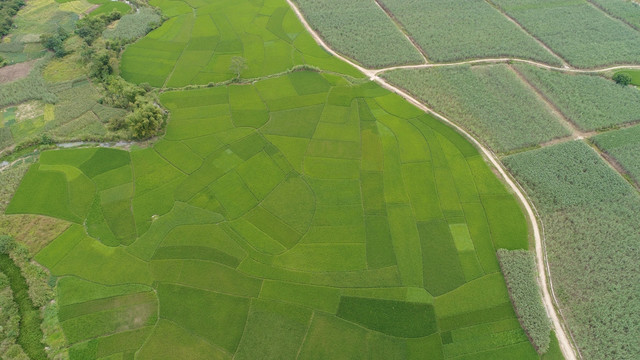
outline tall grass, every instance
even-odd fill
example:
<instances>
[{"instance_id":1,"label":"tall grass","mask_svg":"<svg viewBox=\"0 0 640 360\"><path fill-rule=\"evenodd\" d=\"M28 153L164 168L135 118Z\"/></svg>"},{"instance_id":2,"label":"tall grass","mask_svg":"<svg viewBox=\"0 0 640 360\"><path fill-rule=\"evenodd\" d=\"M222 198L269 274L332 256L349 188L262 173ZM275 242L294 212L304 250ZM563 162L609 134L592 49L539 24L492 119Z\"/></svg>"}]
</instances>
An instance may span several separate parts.
<instances>
[{"instance_id":1,"label":"tall grass","mask_svg":"<svg viewBox=\"0 0 640 360\"><path fill-rule=\"evenodd\" d=\"M106 29L103 33L103 37L110 40L115 39L131 40L139 38L145 35L161 22L161 16L153 9L144 7L139 9L136 13L125 15L119 20L114 29Z\"/></svg>"},{"instance_id":2,"label":"tall grass","mask_svg":"<svg viewBox=\"0 0 640 360\"><path fill-rule=\"evenodd\" d=\"M622 63L640 63L640 37L637 31L625 24L608 16L604 13L585 1L569 1L511 0L492 0L534 36L542 41L560 56L574 66L586 68Z\"/></svg>"},{"instance_id":3,"label":"tall grass","mask_svg":"<svg viewBox=\"0 0 640 360\"><path fill-rule=\"evenodd\" d=\"M42 343L43 335L40 325L41 321L39 311L32 303L28 293L29 288L17 265L13 261L8 254L0 254L0 270L5 273L11 286L21 319L20 321L19 334L16 341L24 350L31 360L47 360L47 357Z\"/></svg>"},{"instance_id":4,"label":"tall grass","mask_svg":"<svg viewBox=\"0 0 640 360\"><path fill-rule=\"evenodd\" d=\"M583 130L597 130L633 121L640 120L640 91L635 86L623 86L601 76L584 74L573 74L539 68L531 65L519 64L514 67L524 75L531 84L538 89L571 121Z\"/></svg>"},{"instance_id":5,"label":"tall grass","mask_svg":"<svg viewBox=\"0 0 640 360\"><path fill-rule=\"evenodd\" d=\"M439 112L452 119L486 142L491 148L500 153L532 146L559 137L568 135L568 130L564 128L542 100L537 97L506 65L478 66L474 67L466 66L442 67L414 70L398 70L385 73L384 77L400 87L406 89Z\"/></svg>"},{"instance_id":6,"label":"tall grass","mask_svg":"<svg viewBox=\"0 0 640 360\"><path fill-rule=\"evenodd\" d=\"M549 264L560 307L585 359L635 359L640 353L640 282L640 224L637 219L640 212L640 194L612 169L586 143L574 141L506 157L503 161L523 186L540 211L544 223Z\"/></svg>"},{"instance_id":7,"label":"tall grass","mask_svg":"<svg viewBox=\"0 0 640 360\"><path fill-rule=\"evenodd\" d=\"M395 25L391 19L377 6L373 0L326 0L322 1L306 0L296 0L309 22L321 35L329 43L340 52L354 59L367 67L383 67L393 65L416 63L421 63L423 59L417 50Z\"/></svg>"},{"instance_id":8,"label":"tall grass","mask_svg":"<svg viewBox=\"0 0 640 360\"><path fill-rule=\"evenodd\" d=\"M505 279L516 313L521 324L535 348L541 354L546 353L549 349L551 326L542 302L537 280L534 257L531 252L524 250L511 250L499 249L497 253L501 269Z\"/></svg>"},{"instance_id":9,"label":"tall grass","mask_svg":"<svg viewBox=\"0 0 640 360\"><path fill-rule=\"evenodd\" d=\"M532 38L512 23L484 0L468 0L462 1L440 0L382 0L382 2L404 26L411 36L426 52L430 60L436 62L448 62L468 59L492 57L516 57L536 60L557 65L561 64L560 60L545 49Z\"/></svg>"}]
</instances>

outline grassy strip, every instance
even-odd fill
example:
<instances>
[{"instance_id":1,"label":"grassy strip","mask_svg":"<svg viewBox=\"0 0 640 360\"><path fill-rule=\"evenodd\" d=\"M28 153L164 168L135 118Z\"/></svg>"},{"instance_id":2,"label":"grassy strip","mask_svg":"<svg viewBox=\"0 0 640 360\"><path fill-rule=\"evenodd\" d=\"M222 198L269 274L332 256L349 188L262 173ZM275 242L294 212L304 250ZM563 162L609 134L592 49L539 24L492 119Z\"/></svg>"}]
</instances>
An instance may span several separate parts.
<instances>
[{"instance_id":1,"label":"grassy strip","mask_svg":"<svg viewBox=\"0 0 640 360\"><path fill-rule=\"evenodd\" d=\"M520 323L527 334L531 343L541 355L548 351L550 342L550 323L541 300L541 296L538 290L534 258L531 252L524 250L513 250L499 249L497 253L501 269L504 275L510 295L513 304Z\"/></svg>"},{"instance_id":2,"label":"grassy strip","mask_svg":"<svg viewBox=\"0 0 640 360\"><path fill-rule=\"evenodd\" d=\"M28 286L23 276L22 276L19 268L7 254L0 254L0 270L5 273L8 278L14 295L14 299L18 307L21 319L20 324L20 331L16 342L20 344L29 357L34 360L43 359L48 359L44 350L41 341L43 334L40 325L40 318L38 309L33 304L28 293Z\"/></svg>"}]
</instances>

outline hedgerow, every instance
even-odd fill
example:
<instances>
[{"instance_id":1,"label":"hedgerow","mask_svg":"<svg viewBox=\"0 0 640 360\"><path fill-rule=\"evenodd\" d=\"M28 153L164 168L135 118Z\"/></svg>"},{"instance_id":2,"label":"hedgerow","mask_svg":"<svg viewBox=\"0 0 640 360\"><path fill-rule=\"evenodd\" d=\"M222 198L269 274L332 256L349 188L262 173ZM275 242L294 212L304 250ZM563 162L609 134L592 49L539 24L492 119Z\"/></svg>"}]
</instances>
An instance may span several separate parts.
<instances>
[{"instance_id":1,"label":"hedgerow","mask_svg":"<svg viewBox=\"0 0 640 360\"><path fill-rule=\"evenodd\" d=\"M550 333L551 329L549 320L542 302L537 280L534 256L530 251L522 250L514 250L498 249L497 254L501 269L504 276L515 311L522 326L537 351L541 354L546 353L549 348L550 340Z\"/></svg>"},{"instance_id":2,"label":"hedgerow","mask_svg":"<svg viewBox=\"0 0 640 360\"><path fill-rule=\"evenodd\" d=\"M18 310L20 317L20 322L19 333L16 339L17 344L21 346L30 359L41 360L47 359L42 342L43 334L40 328L40 316L38 308L32 302L29 296L29 288L25 279L22 275L19 268L14 262L8 254L4 253L0 255L0 270L6 274L10 284Z\"/></svg>"},{"instance_id":3,"label":"hedgerow","mask_svg":"<svg viewBox=\"0 0 640 360\"><path fill-rule=\"evenodd\" d=\"M523 186L540 212L545 228L547 254L555 291L564 316L582 354L586 358L600 359L613 358L635 358L640 352L640 328L632 324L640 324L640 271L636 271L638 266L640 234L637 217L640 212L640 194L611 168L584 142L572 141L507 157L503 161Z\"/></svg>"}]
</instances>

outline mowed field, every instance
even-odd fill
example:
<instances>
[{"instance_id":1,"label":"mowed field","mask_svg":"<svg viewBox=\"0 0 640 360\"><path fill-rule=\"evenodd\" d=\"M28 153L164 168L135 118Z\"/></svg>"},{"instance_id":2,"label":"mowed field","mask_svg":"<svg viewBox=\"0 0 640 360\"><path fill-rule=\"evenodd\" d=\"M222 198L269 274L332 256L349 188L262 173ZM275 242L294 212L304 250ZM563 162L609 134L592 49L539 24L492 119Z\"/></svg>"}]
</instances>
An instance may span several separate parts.
<instances>
[{"instance_id":1,"label":"mowed field","mask_svg":"<svg viewBox=\"0 0 640 360\"><path fill-rule=\"evenodd\" d=\"M527 223L513 196L507 192L475 149L457 133L371 82L353 86L339 76L309 72L296 72L251 84L162 93L161 101L172 112L165 136L152 147L124 150L93 148L48 151L28 170L6 213L39 213L76 223L35 257L58 278L59 318L71 347L71 359L111 357L212 359L217 358L406 358L461 359L538 358L515 316L495 255L497 248L524 249L528 248Z\"/></svg>"},{"instance_id":2,"label":"mowed field","mask_svg":"<svg viewBox=\"0 0 640 360\"><path fill-rule=\"evenodd\" d=\"M243 57L246 67L241 69L241 78L253 78L283 72L297 65L311 65L357 77L363 77L355 69L333 57L318 46L301 24L286 3L280 0L267 0L263 2L240 0L207 1L203 0L178 1L162 0L152 0L150 4L160 7L169 20L141 40L128 47L122 57L121 71L124 78L135 83L148 83L153 86L183 87L187 85L215 83L232 79L237 75L230 68L234 57Z\"/></svg>"}]
</instances>

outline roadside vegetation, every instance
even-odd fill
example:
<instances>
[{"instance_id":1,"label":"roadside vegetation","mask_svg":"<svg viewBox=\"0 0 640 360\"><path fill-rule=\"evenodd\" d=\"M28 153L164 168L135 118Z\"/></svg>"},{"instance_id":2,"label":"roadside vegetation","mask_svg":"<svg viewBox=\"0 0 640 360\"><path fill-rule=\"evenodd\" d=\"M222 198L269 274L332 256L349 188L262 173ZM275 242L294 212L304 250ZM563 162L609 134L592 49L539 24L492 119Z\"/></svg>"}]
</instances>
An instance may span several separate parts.
<instances>
[{"instance_id":1,"label":"roadside vegetation","mask_svg":"<svg viewBox=\"0 0 640 360\"><path fill-rule=\"evenodd\" d=\"M309 0L296 0L311 26L336 50L368 68L380 68L393 65L416 64L422 63L423 59L419 52L378 5L374 1L364 0L356 0L347 2L338 0L332 0L320 2Z\"/></svg>"},{"instance_id":2,"label":"roadside vegetation","mask_svg":"<svg viewBox=\"0 0 640 360\"><path fill-rule=\"evenodd\" d=\"M639 322L640 307L640 271L636 271L639 254L637 244L640 240L636 218L640 210L640 194L611 168L587 145L578 140L507 157L503 160L524 187L540 212L545 228L547 253L555 290L563 314L567 320L582 355L586 358L633 358L640 352L638 327L630 325Z\"/></svg>"},{"instance_id":3,"label":"roadside vegetation","mask_svg":"<svg viewBox=\"0 0 640 360\"><path fill-rule=\"evenodd\" d=\"M408 70L396 70L384 73L383 77L399 87L407 90L435 110L456 121L485 142L496 152L503 153L533 146L543 142L569 135L569 131L562 126L547 105L506 65L474 66L463 65L458 66Z\"/></svg>"},{"instance_id":4,"label":"roadside vegetation","mask_svg":"<svg viewBox=\"0 0 640 360\"><path fill-rule=\"evenodd\" d=\"M539 288L534 256L532 252L524 250L512 250L498 249L497 254L501 269L508 287L510 296L520 323L532 342L538 353L543 354L549 350L551 325L541 299L541 294Z\"/></svg>"}]
</instances>

